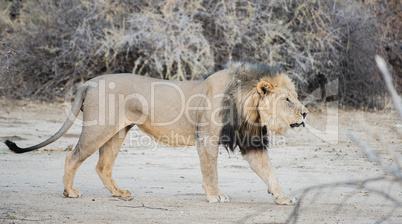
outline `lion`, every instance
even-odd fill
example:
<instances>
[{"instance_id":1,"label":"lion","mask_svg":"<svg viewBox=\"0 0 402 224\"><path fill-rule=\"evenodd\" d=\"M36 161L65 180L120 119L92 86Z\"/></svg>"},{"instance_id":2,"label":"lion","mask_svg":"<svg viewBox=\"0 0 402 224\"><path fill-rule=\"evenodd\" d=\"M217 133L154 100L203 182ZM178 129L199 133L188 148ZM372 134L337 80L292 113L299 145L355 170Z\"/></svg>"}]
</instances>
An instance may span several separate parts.
<instances>
[{"instance_id":1,"label":"lion","mask_svg":"<svg viewBox=\"0 0 402 224\"><path fill-rule=\"evenodd\" d=\"M139 129L160 144L172 147L197 146L206 198L210 202L228 202L230 198L221 192L218 186L217 160L220 145L231 151L238 149L254 171L266 184L276 203L282 205L291 205L296 203L296 198L290 198L285 196L271 166L267 151L269 145L268 138L270 133L283 133L288 129L304 126L308 110L298 99L294 84L290 78L276 69L266 65L241 62L229 62L223 70L215 72L204 80L194 81L168 81L130 74L115 74L99 76L88 81L79 89L67 119L58 132L40 144L25 148L21 148L11 141L5 142L9 149L17 153L23 153L43 147L57 140L71 127L79 113L83 111L83 123L81 135L73 151L66 157L63 181L65 197L76 198L82 195L81 191L73 188L73 181L78 168L87 158L99 150L99 159L96 170L105 187L116 197L127 197L132 195L132 191L119 189L112 176L112 168L126 135L133 126L137 125Z\"/></svg>"}]
</instances>

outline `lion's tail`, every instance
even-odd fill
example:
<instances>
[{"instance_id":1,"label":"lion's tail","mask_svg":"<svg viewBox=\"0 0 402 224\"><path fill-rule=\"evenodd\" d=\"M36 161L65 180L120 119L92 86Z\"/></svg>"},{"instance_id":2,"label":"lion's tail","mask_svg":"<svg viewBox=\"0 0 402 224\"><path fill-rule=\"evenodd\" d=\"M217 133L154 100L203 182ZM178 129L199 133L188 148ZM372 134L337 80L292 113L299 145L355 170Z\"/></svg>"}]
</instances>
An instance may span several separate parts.
<instances>
[{"instance_id":1,"label":"lion's tail","mask_svg":"<svg viewBox=\"0 0 402 224\"><path fill-rule=\"evenodd\" d=\"M80 109L84 100L88 87L82 87L78 92L75 100L72 106L72 108L65 122L58 132L57 132L51 137L43 142L33 146L25 148L21 148L17 146L13 141L7 140L4 142L8 147L10 150L16 153L23 153L35 150L45 146L59 139L62 135L66 133L73 124L80 111Z\"/></svg>"}]
</instances>

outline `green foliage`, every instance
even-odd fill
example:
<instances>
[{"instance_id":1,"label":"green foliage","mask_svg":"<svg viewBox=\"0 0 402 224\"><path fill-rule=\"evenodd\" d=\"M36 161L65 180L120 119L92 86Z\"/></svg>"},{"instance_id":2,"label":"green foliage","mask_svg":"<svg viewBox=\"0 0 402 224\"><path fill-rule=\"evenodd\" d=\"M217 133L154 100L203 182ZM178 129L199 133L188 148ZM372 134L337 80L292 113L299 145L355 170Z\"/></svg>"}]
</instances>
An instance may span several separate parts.
<instances>
[{"instance_id":1,"label":"green foliage","mask_svg":"<svg viewBox=\"0 0 402 224\"><path fill-rule=\"evenodd\" d=\"M72 85L102 74L127 72L166 79L188 80L193 79L201 79L202 75L222 68L228 60L251 60L281 67L284 71L295 78L301 94L313 90L317 85L317 76L324 76L326 80L339 79L341 84L339 94L343 103L360 106L369 105L376 106L378 96L382 96L385 91L379 81L380 77L374 63L374 55L383 51L384 38L378 30L378 22L371 7L364 6L353 0L320 0L224 1L201 0L181 1L150 1L106 0L102 1L90 0L51 0L35 1L13 0L0 3L0 40L17 51L11 52L6 48L1 48L0 64L1 68L0 87L0 94L12 97L52 98L63 96Z\"/></svg>"}]
</instances>

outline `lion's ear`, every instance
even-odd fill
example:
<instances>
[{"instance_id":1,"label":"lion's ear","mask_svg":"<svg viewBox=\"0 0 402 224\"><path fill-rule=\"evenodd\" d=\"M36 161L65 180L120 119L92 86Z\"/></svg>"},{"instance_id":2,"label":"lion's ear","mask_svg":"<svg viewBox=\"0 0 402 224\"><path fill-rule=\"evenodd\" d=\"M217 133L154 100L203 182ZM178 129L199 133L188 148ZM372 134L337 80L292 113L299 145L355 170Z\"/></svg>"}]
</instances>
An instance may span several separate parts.
<instances>
[{"instance_id":1,"label":"lion's ear","mask_svg":"<svg viewBox=\"0 0 402 224\"><path fill-rule=\"evenodd\" d=\"M272 84L266 81L260 81L257 85L257 92L260 94L264 95L271 91L274 87Z\"/></svg>"}]
</instances>

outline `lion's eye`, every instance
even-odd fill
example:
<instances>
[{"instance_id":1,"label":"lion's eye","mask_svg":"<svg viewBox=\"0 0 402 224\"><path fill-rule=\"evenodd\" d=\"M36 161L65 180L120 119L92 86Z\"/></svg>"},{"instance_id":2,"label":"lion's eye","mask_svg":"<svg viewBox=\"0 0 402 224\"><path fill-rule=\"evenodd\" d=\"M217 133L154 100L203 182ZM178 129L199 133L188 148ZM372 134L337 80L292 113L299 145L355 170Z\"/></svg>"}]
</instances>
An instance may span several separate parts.
<instances>
[{"instance_id":1,"label":"lion's eye","mask_svg":"<svg viewBox=\"0 0 402 224\"><path fill-rule=\"evenodd\" d=\"M286 98L286 101L290 103L291 103L290 99L288 98Z\"/></svg>"}]
</instances>

